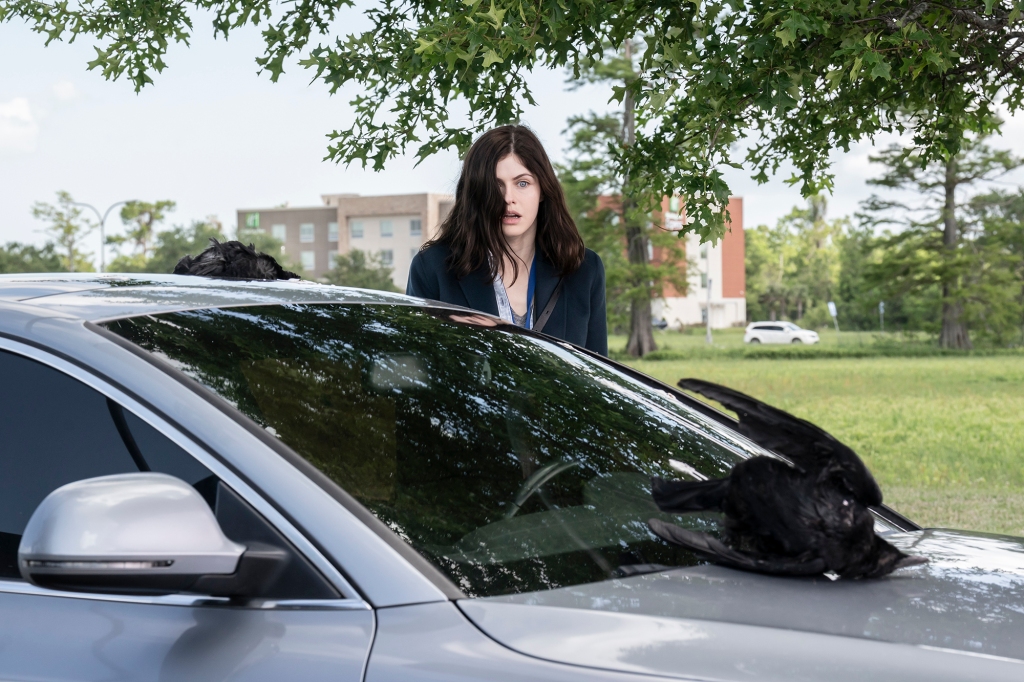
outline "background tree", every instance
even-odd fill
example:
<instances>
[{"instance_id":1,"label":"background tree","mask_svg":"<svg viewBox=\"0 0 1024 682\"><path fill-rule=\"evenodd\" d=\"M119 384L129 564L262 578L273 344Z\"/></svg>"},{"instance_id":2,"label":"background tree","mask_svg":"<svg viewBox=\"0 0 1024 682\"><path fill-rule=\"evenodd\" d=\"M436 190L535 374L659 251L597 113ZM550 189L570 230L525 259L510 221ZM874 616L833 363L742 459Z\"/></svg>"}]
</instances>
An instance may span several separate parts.
<instances>
[{"instance_id":1,"label":"background tree","mask_svg":"<svg viewBox=\"0 0 1024 682\"><path fill-rule=\"evenodd\" d=\"M0 0L0 21L23 20L48 41L92 37L97 55L88 65L108 78L128 77L139 90L166 66L164 59L172 43L188 43L196 16L210 16L217 36L252 25L262 30L266 51L255 61L275 81L294 59L336 92L352 83L360 86L351 104L356 120L331 134L329 157L344 163L360 162L378 169L412 145L420 159L444 148L467 149L476 132L519 119L525 105L536 103L528 83L532 69L568 67L577 75L638 36L645 44L636 79L614 94L635 104L637 140L619 156L620 172L645 193L633 198L651 209L664 196L684 196L692 228L705 237L721 236L728 189L721 170L737 161L732 150L738 139L751 138L743 163L762 182L788 160L797 168L793 179L809 197L831 186L829 152L885 132L908 132L925 162L947 159L959 151L966 131L990 131L997 100L1014 113L1024 105L1024 53L1021 0L903 0L841 3L828 0L698 2L463 0L372 0L360 6L365 21L349 21L354 1L271 4L255 0L184 0L178 3L124 3L117 0L92 0L82 3L45 3L34 0ZM469 111L466 121L452 121L450 113L459 99Z\"/></svg>"},{"instance_id":2,"label":"background tree","mask_svg":"<svg viewBox=\"0 0 1024 682\"><path fill-rule=\"evenodd\" d=\"M286 252L284 243L272 235L258 228L247 228L243 225L239 225L236 229L235 239L244 243L253 245L256 250L269 255L276 259L283 268L301 274L302 270L301 265L293 260Z\"/></svg>"},{"instance_id":3,"label":"background tree","mask_svg":"<svg viewBox=\"0 0 1024 682\"><path fill-rule=\"evenodd\" d=\"M380 254L368 254L358 249L354 249L345 254L339 254L335 258L333 267L324 275L323 280L328 283L337 285L394 292L402 291L392 281L393 269L383 265Z\"/></svg>"},{"instance_id":4,"label":"background tree","mask_svg":"<svg viewBox=\"0 0 1024 682\"><path fill-rule=\"evenodd\" d=\"M42 247L14 242L10 242L0 247L0 273L33 273L56 272L63 269L63 263L52 242L48 242Z\"/></svg>"},{"instance_id":5,"label":"background tree","mask_svg":"<svg viewBox=\"0 0 1024 682\"><path fill-rule=\"evenodd\" d=\"M222 242L227 239L220 221L213 215L202 221L193 221L188 227L176 226L168 230L160 232L148 263L147 272L171 273L178 262L185 255L197 255L210 246L211 238Z\"/></svg>"},{"instance_id":6,"label":"background tree","mask_svg":"<svg viewBox=\"0 0 1024 682\"><path fill-rule=\"evenodd\" d=\"M107 242L114 245L130 244L131 254L119 254L111 263L108 269L113 272L154 272L148 264L157 235L156 227L166 218L166 213L174 210L176 202L168 200L154 202L130 201L123 206L120 212L121 220L127 228L125 234L109 236Z\"/></svg>"},{"instance_id":7,"label":"background tree","mask_svg":"<svg viewBox=\"0 0 1024 682\"><path fill-rule=\"evenodd\" d=\"M108 242L114 244L130 243L135 255L140 256L143 262L149 258L151 247L156 234L156 226L165 219L166 213L174 210L176 206L175 201L165 200L153 202L131 201L125 203L120 212L121 219L128 229L124 235L107 238Z\"/></svg>"},{"instance_id":8,"label":"background tree","mask_svg":"<svg viewBox=\"0 0 1024 682\"><path fill-rule=\"evenodd\" d=\"M823 196L812 197L806 209L797 207L778 221L775 227L759 226L746 232L747 260L747 303L749 319L791 319L810 327L821 326L829 321L826 302L833 299L840 273L839 241L848 227L848 221L843 218L830 221L826 219L827 203Z\"/></svg>"},{"instance_id":9,"label":"background tree","mask_svg":"<svg viewBox=\"0 0 1024 682\"><path fill-rule=\"evenodd\" d=\"M868 182L881 187L908 192L921 200L904 201L873 196L862 206L862 218L874 227L893 226L899 229L880 244L882 258L868 273L868 280L892 297L912 293L921 294L932 288L937 292L941 308L940 347L970 349L967 306L985 302L983 290L988 287L985 270L992 265L982 256L969 225L962 222L959 198L970 185L994 179L1024 164L1023 160L1006 151L992 149L977 138L968 140L957 153L945 159L936 159L916 150L893 146L870 159L885 166L882 176Z\"/></svg>"},{"instance_id":10,"label":"background tree","mask_svg":"<svg viewBox=\"0 0 1024 682\"><path fill-rule=\"evenodd\" d=\"M609 157L610 147L621 143L622 127L621 117L616 115L591 115L569 118L567 131L570 135L570 142L566 150L566 163L557 166L556 170L566 195L567 204L588 248L594 250L603 260L606 276L606 308L609 332L629 333L631 297L628 284L630 268L626 253L620 215L608 198L621 195L621 183L616 175L614 164Z\"/></svg>"},{"instance_id":11,"label":"background tree","mask_svg":"<svg viewBox=\"0 0 1024 682\"><path fill-rule=\"evenodd\" d=\"M129 256L120 256L111 263L110 272L140 272L170 274L179 260L186 255L196 255L208 247L212 238L222 241L226 240L221 224L216 218L211 216L204 221L195 221L189 226L175 226L170 229L158 232L155 236L147 259L140 253Z\"/></svg>"},{"instance_id":12,"label":"background tree","mask_svg":"<svg viewBox=\"0 0 1024 682\"><path fill-rule=\"evenodd\" d=\"M976 328L998 345L1024 344L1024 190L1019 188L1014 191L996 190L973 196L966 208L966 221L972 224L977 235L975 243L984 266L975 271L974 275L984 282L983 300L988 303L976 320Z\"/></svg>"},{"instance_id":13,"label":"background tree","mask_svg":"<svg viewBox=\"0 0 1024 682\"><path fill-rule=\"evenodd\" d=\"M632 190L627 178L620 175L615 159L630 139L628 108L622 114L602 115L591 113L569 119L567 131L571 138L566 153L566 163L558 168L569 206L587 245L601 256L605 264L607 312L611 331L628 331L627 354L641 356L656 349L651 321L651 300L663 295L666 284L671 284L679 293L686 293L685 252L675 233L667 230L628 198ZM629 73L629 60L625 57L603 64L590 78L620 78ZM655 263L648 257L655 251L658 257Z\"/></svg>"},{"instance_id":14,"label":"background tree","mask_svg":"<svg viewBox=\"0 0 1024 682\"><path fill-rule=\"evenodd\" d=\"M32 209L33 216L48 223L44 230L53 240L56 247L61 253L62 268L70 272L94 270L88 258L89 255L81 250L81 242L96 226L90 223L82 217L82 209L76 206L70 194L65 191L57 191L57 203L36 202Z\"/></svg>"}]
</instances>

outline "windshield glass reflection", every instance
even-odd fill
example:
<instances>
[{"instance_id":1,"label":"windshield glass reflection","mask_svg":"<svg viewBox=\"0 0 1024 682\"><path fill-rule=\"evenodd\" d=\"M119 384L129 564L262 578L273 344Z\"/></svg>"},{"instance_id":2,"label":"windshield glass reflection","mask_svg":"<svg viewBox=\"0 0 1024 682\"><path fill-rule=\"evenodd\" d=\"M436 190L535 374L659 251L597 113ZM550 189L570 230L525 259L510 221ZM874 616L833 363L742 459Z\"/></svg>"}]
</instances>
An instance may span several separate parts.
<instances>
[{"instance_id":1,"label":"windshield glass reflection","mask_svg":"<svg viewBox=\"0 0 1024 682\"><path fill-rule=\"evenodd\" d=\"M751 446L661 393L585 355L541 339L420 308L396 306L302 304L201 310L123 319L106 324L109 329L161 356L226 399L325 473L446 573L468 594L482 596L548 589L697 562L694 556L651 535L645 522L654 517L716 534L719 518L716 514L667 515L658 511L650 497L650 476L695 478L724 476Z\"/></svg>"}]
</instances>

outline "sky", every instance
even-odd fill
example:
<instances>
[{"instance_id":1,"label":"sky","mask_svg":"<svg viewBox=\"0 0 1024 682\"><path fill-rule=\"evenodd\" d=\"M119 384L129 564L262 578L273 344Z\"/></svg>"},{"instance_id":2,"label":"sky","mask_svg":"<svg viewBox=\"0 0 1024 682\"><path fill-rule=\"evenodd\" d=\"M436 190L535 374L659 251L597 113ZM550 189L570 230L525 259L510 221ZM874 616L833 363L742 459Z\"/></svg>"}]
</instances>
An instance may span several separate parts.
<instances>
[{"instance_id":1,"label":"sky","mask_svg":"<svg viewBox=\"0 0 1024 682\"><path fill-rule=\"evenodd\" d=\"M259 74L254 60L261 52L261 38L256 30L237 32L228 40L213 38L209 22L197 18L191 47L173 46L166 59L169 68L154 77L155 84L136 94L128 81L109 81L85 68L94 53L89 41L43 45L43 38L19 23L0 24L0 63L7 65L0 74L0 244L13 240L41 244L43 224L30 215L34 201L53 201L59 189L103 211L113 202L128 199L177 201L177 209L167 217L169 226L216 215L230 232L235 226L236 209L278 206L316 206L324 193L385 194L452 191L460 169L455 152L437 154L416 167L412 154L394 160L380 173L326 162L327 134L353 120L347 103L356 90L352 87L333 96L306 71L293 64L276 84ZM563 157L565 120L571 115L610 109L608 88L592 84L571 91L562 72L534 73L531 82L538 105L528 109L522 121L535 129L555 162ZM730 170L727 176L734 194L744 198L744 227L773 223L802 202L798 190L782 182L790 174L784 169L766 185L757 186L744 171ZM836 188L829 207L829 216L851 215L872 190L865 181L877 172L868 161L873 146L863 143L846 154L833 153ZM1002 138L994 143L1024 155L1024 115L1007 121ZM115 211L107 222L108 235L123 230ZM94 232L86 248L96 253L100 240ZM1009 182L1024 183L1024 172L1008 178Z\"/></svg>"}]
</instances>

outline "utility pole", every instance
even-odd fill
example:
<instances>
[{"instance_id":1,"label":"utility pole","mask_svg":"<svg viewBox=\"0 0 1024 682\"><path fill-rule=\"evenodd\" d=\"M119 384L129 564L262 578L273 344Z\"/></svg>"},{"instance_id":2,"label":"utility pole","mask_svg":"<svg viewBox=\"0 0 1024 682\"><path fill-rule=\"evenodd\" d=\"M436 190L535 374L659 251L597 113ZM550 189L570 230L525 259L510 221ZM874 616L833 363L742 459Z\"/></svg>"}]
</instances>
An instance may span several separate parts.
<instances>
[{"instance_id":1,"label":"utility pole","mask_svg":"<svg viewBox=\"0 0 1024 682\"><path fill-rule=\"evenodd\" d=\"M81 202L74 202L73 205L80 206L92 210L97 216L99 220L100 236L101 245L100 248L100 259L99 272L105 272L105 221L113 209L118 206L129 203L135 200L124 200L115 203L108 207L106 211L102 214L93 206L89 204Z\"/></svg>"},{"instance_id":2,"label":"utility pole","mask_svg":"<svg viewBox=\"0 0 1024 682\"><path fill-rule=\"evenodd\" d=\"M711 292L713 281L711 278L707 278L707 283L706 319L706 343L711 346L713 342L712 336L711 317Z\"/></svg>"},{"instance_id":3,"label":"utility pole","mask_svg":"<svg viewBox=\"0 0 1024 682\"><path fill-rule=\"evenodd\" d=\"M878 307L880 322L880 331L884 333L884 316L885 306L884 301L880 301Z\"/></svg>"}]
</instances>

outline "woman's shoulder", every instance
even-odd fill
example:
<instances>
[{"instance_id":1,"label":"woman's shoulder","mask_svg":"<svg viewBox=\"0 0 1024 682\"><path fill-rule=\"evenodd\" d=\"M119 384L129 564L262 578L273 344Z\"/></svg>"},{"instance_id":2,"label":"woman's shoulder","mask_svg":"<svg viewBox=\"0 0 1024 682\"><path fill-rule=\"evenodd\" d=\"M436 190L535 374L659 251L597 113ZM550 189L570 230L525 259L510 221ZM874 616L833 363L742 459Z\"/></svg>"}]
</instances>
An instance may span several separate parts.
<instances>
[{"instance_id":1,"label":"woman's shoulder","mask_svg":"<svg viewBox=\"0 0 1024 682\"><path fill-rule=\"evenodd\" d=\"M592 278L596 276L603 275L604 271L604 266L601 257L595 252L589 248L585 250L584 259L576 273L584 278Z\"/></svg>"},{"instance_id":2,"label":"woman's shoulder","mask_svg":"<svg viewBox=\"0 0 1024 682\"><path fill-rule=\"evenodd\" d=\"M449 246L443 243L434 242L421 250L413 257L413 265L433 270L438 269L443 270L447 269L446 262L451 252Z\"/></svg>"},{"instance_id":3,"label":"woman's shoulder","mask_svg":"<svg viewBox=\"0 0 1024 682\"><path fill-rule=\"evenodd\" d=\"M600 256L594 251L588 248L585 251L583 263L583 267L599 267L603 268L603 262Z\"/></svg>"}]
</instances>

